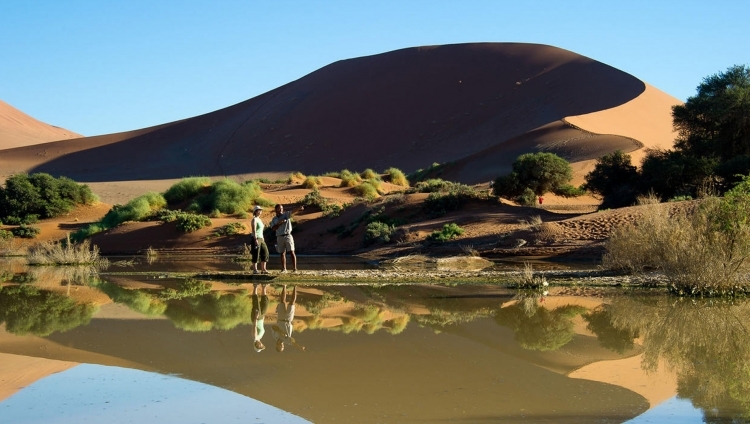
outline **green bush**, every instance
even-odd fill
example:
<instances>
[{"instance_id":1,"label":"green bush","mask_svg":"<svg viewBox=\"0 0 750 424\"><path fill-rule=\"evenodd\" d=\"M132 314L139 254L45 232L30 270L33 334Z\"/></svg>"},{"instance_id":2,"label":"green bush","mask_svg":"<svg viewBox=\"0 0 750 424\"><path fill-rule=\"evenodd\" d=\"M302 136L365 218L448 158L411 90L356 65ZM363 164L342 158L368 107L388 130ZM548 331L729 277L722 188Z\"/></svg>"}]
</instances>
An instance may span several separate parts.
<instances>
[{"instance_id":1,"label":"green bush","mask_svg":"<svg viewBox=\"0 0 750 424\"><path fill-rule=\"evenodd\" d=\"M358 185L362 182L362 178L357 174L345 169L340 172L341 183L339 187L354 187Z\"/></svg>"},{"instance_id":2,"label":"green bush","mask_svg":"<svg viewBox=\"0 0 750 424\"><path fill-rule=\"evenodd\" d=\"M425 169L419 169L413 173L408 176L408 181L418 182L422 181L431 176L431 177L435 178L441 174L446 165L435 162L429 168Z\"/></svg>"},{"instance_id":3,"label":"green bush","mask_svg":"<svg viewBox=\"0 0 750 424\"><path fill-rule=\"evenodd\" d=\"M398 168L391 167L385 170L384 173L386 176L388 181L392 184L407 187L410 185L408 180L404 173Z\"/></svg>"},{"instance_id":4,"label":"green bush","mask_svg":"<svg viewBox=\"0 0 750 424\"><path fill-rule=\"evenodd\" d=\"M221 227L216 230L217 235L222 236L228 236L240 234L244 233L246 229L245 225L240 222L234 222L225 225Z\"/></svg>"},{"instance_id":5,"label":"green bush","mask_svg":"<svg viewBox=\"0 0 750 424\"><path fill-rule=\"evenodd\" d=\"M165 207L168 204L161 194L153 192L149 192L134 199L122 206L116 205L102 218L101 222L106 229L113 228L124 222L131 221L141 221L152 216L154 212Z\"/></svg>"},{"instance_id":6,"label":"green bush","mask_svg":"<svg viewBox=\"0 0 750 424\"><path fill-rule=\"evenodd\" d=\"M369 168L367 168L362 172L360 173L360 177L365 180L372 179L380 179L380 175L378 174L373 170Z\"/></svg>"},{"instance_id":7,"label":"green bush","mask_svg":"<svg viewBox=\"0 0 750 424\"><path fill-rule=\"evenodd\" d=\"M13 238L15 236L14 235L11 231L5 230L0 230L0 240L8 240Z\"/></svg>"},{"instance_id":8,"label":"green bush","mask_svg":"<svg viewBox=\"0 0 750 424\"><path fill-rule=\"evenodd\" d=\"M311 206L318 207L325 216L333 217L338 216L343 209L343 207L335 203L330 203L327 199L323 197L318 189L314 189L304 197L301 203L305 206Z\"/></svg>"},{"instance_id":9,"label":"green bush","mask_svg":"<svg viewBox=\"0 0 750 424\"><path fill-rule=\"evenodd\" d=\"M395 230L395 226L383 222L376 221L368 223L366 230L364 237L365 244L371 244L377 242L382 242L387 243L390 241L393 234Z\"/></svg>"},{"instance_id":10,"label":"green bush","mask_svg":"<svg viewBox=\"0 0 750 424\"><path fill-rule=\"evenodd\" d=\"M512 172L508 175L499 177L493 184L494 195L510 198L516 197L528 188L537 196L552 192L569 183L572 178L572 169L567 161L552 153L530 153L519 156L512 166Z\"/></svg>"},{"instance_id":11,"label":"green bush","mask_svg":"<svg viewBox=\"0 0 750 424\"><path fill-rule=\"evenodd\" d=\"M307 176L303 183L302 184L303 188L312 189L319 188L322 184L320 177L314 176Z\"/></svg>"},{"instance_id":12,"label":"green bush","mask_svg":"<svg viewBox=\"0 0 750 424\"><path fill-rule=\"evenodd\" d=\"M525 188L520 195L515 198L515 201L519 204L525 206L534 206L536 203L537 197L533 190L529 188Z\"/></svg>"},{"instance_id":13,"label":"green bush","mask_svg":"<svg viewBox=\"0 0 750 424\"><path fill-rule=\"evenodd\" d=\"M368 200L374 200L379 196L380 184L379 180L367 180L353 188L355 192L358 196Z\"/></svg>"},{"instance_id":14,"label":"green bush","mask_svg":"<svg viewBox=\"0 0 750 424\"><path fill-rule=\"evenodd\" d=\"M212 225L210 218L204 215L188 213L182 213L178 214L175 220L177 228L183 232L192 232Z\"/></svg>"},{"instance_id":15,"label":"green bush","mask_svg":"<svg viewBox=\"0 0 750 424\"><path fill-rule=\"evenodd\" d=\"M239 184L229 179L225 179L213 183L208 194L198 202L202 205L202 211L210 211L216 209L223 213L230 214L235 214L242 211L246 211L253 206L254 201L260 196L261 192L260 186L256 183Z\"/></svg>"},{"instance_id":16,"label":"green bush","mask_svg":"<svg viewBox=\"0 0 750 424\"><path fill-rule=\"evenodd\" d=\"M559 196L569 198L574 197L578 197L586 194L586 190L581 187L576 187L570 184L566 184L553 190L553 193Z\"/></svg>"},{"instance_id":17,"label":"green bush","mask_svg":"<svg viewBox=\"0 0 750 424\"><path fill-rule=\"evenodd\" d=\"M34 215L38 218L49 218L59 216L69 212L77 205L90 204L94 202L96 198L88 186L80 184L66 177L56 178L44 173L27 174L23 173L10 176L5 183L5 187L0 188L0 215L5 223L32 223L26 219L29 215Z\"/></svg>"},{"instance_id":18,"label":"green bush","mask_svg":"<svg viewBox=\"0 0 750 424\"><path fill-rule=\"evenodd\" d=\"M188 177L190 178L185 178L170 187L163 195L169 205L174 205L196 197L203 193L207 188L211 186L211 179L208 177Z\"/></svg>"},{"instance_id":19,"label":"green bush","mask_svg":"<svg viewBox=\"0 0 750 424\"><path fill-rule=\"evenodd\" d=\"M18 227L12 229L11 231L14 236L22 238L28 238L30 239L35 238L39 235L41 231L39 227L29 226L23 224Z\"/></svg>"},{"instance_id":20,"label":"green bush","mask_svg":"<svg viewBox=\"0 0 750 424\"><path fill-rule=\"evenodd\" d=\"M445 224L441 230L437 230L432 233L429 238L435 241L444 242L449 241L459 236L464 233L464 229L454 223L448 223L450 224Z\"/></svg>"}]
</instances>

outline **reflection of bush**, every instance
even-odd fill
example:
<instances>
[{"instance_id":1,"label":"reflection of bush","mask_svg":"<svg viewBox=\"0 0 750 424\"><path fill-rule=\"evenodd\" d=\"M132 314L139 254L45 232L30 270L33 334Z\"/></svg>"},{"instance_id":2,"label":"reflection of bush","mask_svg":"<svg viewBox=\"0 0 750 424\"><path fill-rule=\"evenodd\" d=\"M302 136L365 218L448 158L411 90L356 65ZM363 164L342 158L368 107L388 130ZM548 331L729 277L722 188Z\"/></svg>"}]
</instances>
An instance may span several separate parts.
<instances>
[{"instance_id":1,"label":"reflection of bush","mask_svg":"<svg viewBox=\"0 0 750 424\"><path fill-rule=\"evenodd\" d=\"M167 306L165 302L158 298L155 293L150 293L144 290L134 290L122 288L119 285L107 282L99 282L94 286L109 296L114 302L126 305L129 309L148 316L158 316L163 314Z\"/></svg>"},{"instance_id":2,"label":"reflection of bush","mask_svg":"<svg viewBox=\"0 0 750 424\"><path fill-rule=\"evenodd\" d=\"M169 301L168 306L164 314L171 320L176 327L188 331L207 331L212 329L229 330L241 324L247 324L251 322L252 303L250 297L245 294L222 294L213 292L202 296L184 298L183 300Z\"/></svg>"},{"instance_id":3,"label":"reflection of bush","mask_svg":"<svg viewBox=\"0 0 750 424\"><path fill-rule=\"evenodd\" d=\"M613 301L611 311L611 324L616 328L637 332L642 335L644 352L643 367L650 371L656 369L661 360L666 360L667 364L678 373L678 396L691 399L692 403L703 410L707 422L747 422L750 417L750 331L747 326L750 321L750 303L746 301L741 302L693 300L688 301L665 298L643 298L623 297Z\"/></svg>"},{"instance_id":4,"label":"reflection of bush","mask_svg":"<svg viewBox=\"0 0 750 424\"><path fill-rule=\"evenodd\" d=\"M538 305L534 308L530 309L521 302L499 309L495 315L495 319L498 324L512 328L515 333L515 338L524 349L543 351L556 350L570 342L574 335L572 318L585 312L585 308L574 305L566 305L550 311Z\"/></svg>"},{"instance_id":5,"label":"reflection of bush","mask_svg":"<svg viewBox=\"0 0 750 424\"><path fill-rule=\"evenodd\" d=\"M65 332L78 326L88 324L93 314L98 308L90 303L77 303L72 299L57 293L41 290L36 287L24 285L4 287L0 292L0 323L4 322L8 332L19 335L30 334L40 336L46 336L55 332Z\"/></svg>"},{"instance_id":6,"label":"reflection of bush","mask_svg":"<svg viewBox=\"0 0 750 424\"><path fill-rule=\"evenodd\" d=\"M606 304L601 308L581 316L588 322L587 329L592 332L597 336L599 344L603 347L621 354L633 348L634 346L634 339L638 337L638 332L632 329L621 329L614 327L612 323L611 312Z\"/></svg>"}]
</instances>

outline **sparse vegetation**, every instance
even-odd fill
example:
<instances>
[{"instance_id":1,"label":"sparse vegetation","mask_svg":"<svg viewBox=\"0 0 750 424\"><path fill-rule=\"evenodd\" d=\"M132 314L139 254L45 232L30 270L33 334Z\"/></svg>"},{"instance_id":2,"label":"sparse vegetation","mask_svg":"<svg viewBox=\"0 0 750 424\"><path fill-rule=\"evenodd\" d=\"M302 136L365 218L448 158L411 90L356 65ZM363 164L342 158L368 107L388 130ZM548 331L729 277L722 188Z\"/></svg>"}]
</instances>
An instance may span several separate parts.
<instances>
[{"instance_id":1,"label":"sparse vegetation","mask_svg":"<svg viewBox=\"0 0 750 424\"><path fill-rule=\"evenodd\" d=\"M351 172L347 169L345 169L340 172L340 176L341 182L340 187L354 187L358 185L363 181L359 174Z\"/></svg>"},{"instance_id":2,"label":"sparse vegetation","mask_svg":"<svg viewBox=\"0 0 750 424\"><path fill-rule=\"evenodd\" d=\"M301 187L308 189L315 189L319 188L322 184L321 178L317 176L307 176L303 182Z\"/></svg>"},{"instance_id":3,"label":"sparse vegetation","mask_svg":"<svg viewBox=\"0 0 750 424\"><path fill-rule=\"evenodd\" d=\"M364 237L366 245L378 242L386 243L390 242L394 232L395 232L395 226L387 224L388 223L377 221L373 221L368 224L366 228L365 236Z\"/></svg>"},{"instance_id":4,"label":"sparse vegetation","mask_svg":"<svg viewBox=\"0 0 750 424\"><path fill-rule=\"evenodd\" d=\"M409 187L409 181L405 175L401 170L397 168L392 167L385 170L384 173L386 177L386 180L392 184L401 186L405 187Z\"/></svg>"},{"instance_id":5,"label":"sparse vegetation","mask_svg":"<svg viewBox=\"0 0 750 424\"><path fill-rule=\"evenodd\" d=\"M355 192L358 196L363 198L369 201L376 199L380 194L380 185L381 185L379 180L365 180L358 185L354 187Z\"/></svg>"},{"instance_id":6,"label":"sparse vegetation","mask_svg":"<svg viewBox=\"0 0 750 424\"><path fill-rule=\"evenodd\" d=\"M429 238L434 241L443 242L449 241L459 236L464 233L464 229L454 223L448 223L443 226L441 230L437 230L432 233Z\"/></svg>"},{"instance_id":7,"label":"sparse vegetation","mask_svg":"<svg viewBox=\"0 0 750 424\"><path fill-rule=\"evenodd\" d=\"M230 236L234 235L243 234L246 230L245 224L238 222L233 222L220 227L216 231L217 236Z\"/></svg>"},{"instance_id":8,"label":"sparse vegetation","mask_svg":"<svg viewBox=\"0 0 750 424\"><path fill-rule=\"evenodd\" d=\"M305 206L314 206L320 209L324 216L333 217L338 216L343 209L343 207L335 203L329 201L321 195L320 190L314 189L304 197L301 203Z\"/></svg>"},{"instance_id":9,"label":"sparse vegetation","mask_svg":"<svg viewBox=\"0 0 750 424\"><path fill-rule=\"evenodd\" d=\"M364 180L366 180L375 179L380 180L380 175L378 174L373 170L369 168L366 169L360 173L360 177Z\"/></svg>"},{"instance_id":10,"label":"sparse vegetation","mask_svg":"<svg viewBox=\"0 0 750 424\"><path fill-rule=\"evenodd\" d=\"M210 218L204 215L185 212L177 215L175 220L176 226L179 230L186 233L195 231L212 225Z\"/></svg>"},{"instance_id":11,"label":"sparse vegetation","mask_svg":"<svg viewBox=\"0 0 750 424\"><path fill-rule=\"evenodd\" d=\"M746 261L750 253L750 177L746 177L743 181L727 193L723 199L713 198L704 199L692 212L678 211L672 212L669 204L647 204L637 225L625 226L615 230L606 244L607 253L603 257L605 267L639 273L650 270L661 271L669 282L670 290L676 294L694 296L707 296L734 295L748 291L750 284L746 270Z\"/></svg>"},{"instance_id":12,"label":"sparse vegetation","mask_svg":"<svg viewBox=\"0 0 750 424\"><path fill-rule=\"evenodd\" d=\"M27 262L31 265L93 265L102 266L107 264L107 258L100 258L98 247L92 246L88 240L86 240L79 244L72 243L68 235L67 239L61 242L42 242L30 247L27 258Z\"/></svg>"},{"instance_id":13,"label":"sparse vegetation","mask_svg":"<svg viewBox=\"0 0 750 424\"><path fill-rule=\"evenodd\" d=\"M11 228L11 232L15 237L32 239L37 237L42 230L38 227L22 224L19 226L12 229Z\"/></svg>"},{"instance_id":14,"label":"sparse vegetation","mask_svg":"<svg viewBox=\"0 0 750 424\"><path fill-rule=\"evenodd\" d=\"M210 177L188 177L190 178L185 178L173 185L165 192L163 196L168 204L172 205L176 205L196 197L204 193L212 183Z\"/></svg>"}]
</instances>

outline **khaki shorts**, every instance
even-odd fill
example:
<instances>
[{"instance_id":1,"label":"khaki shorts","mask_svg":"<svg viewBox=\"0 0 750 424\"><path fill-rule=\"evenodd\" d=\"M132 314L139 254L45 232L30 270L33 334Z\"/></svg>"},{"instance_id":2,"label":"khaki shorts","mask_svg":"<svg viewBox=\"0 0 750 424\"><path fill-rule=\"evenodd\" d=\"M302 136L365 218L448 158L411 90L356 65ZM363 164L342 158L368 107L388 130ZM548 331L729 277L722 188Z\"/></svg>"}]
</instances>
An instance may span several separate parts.
<instances>
[{"instance_id":1,"label":"khaki shorts","mask_svg":"<svg viewBox=\"0 0 750 424\"><path fill-rule=\"evenodd\" d=\"M276 249L278 253L282 254L286 252L295 252L294 240L291 234L287 235L277 236L277 242Z\"/></svg>"}]
</instances>

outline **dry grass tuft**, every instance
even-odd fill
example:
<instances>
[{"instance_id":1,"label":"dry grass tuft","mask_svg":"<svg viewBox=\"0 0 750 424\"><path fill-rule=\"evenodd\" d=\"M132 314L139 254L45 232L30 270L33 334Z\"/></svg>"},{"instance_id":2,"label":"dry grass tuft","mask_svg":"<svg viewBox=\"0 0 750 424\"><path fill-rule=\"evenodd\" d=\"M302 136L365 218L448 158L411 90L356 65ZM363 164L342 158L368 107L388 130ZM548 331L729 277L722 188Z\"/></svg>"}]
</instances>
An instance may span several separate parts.
<instances>
[{"instance_id":1,"label":"dry grass tuft","mask_svg":"<svg viewBox=\"0 0 750 424\"><path fill-rule=\"evenodd\" d=\"M109 261L105 258L101 258L99 254L99 250L97 246L91 246L89 239L79 244L75 244L70 241L70 236L68 235L66 242L51 242L45 241L30 247L27 257L27 262L31 265L90 265L105 266Z\"/></svg>"}]
</instances>

